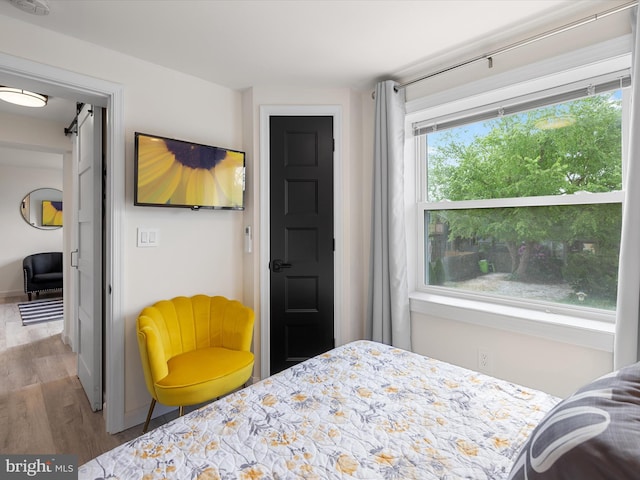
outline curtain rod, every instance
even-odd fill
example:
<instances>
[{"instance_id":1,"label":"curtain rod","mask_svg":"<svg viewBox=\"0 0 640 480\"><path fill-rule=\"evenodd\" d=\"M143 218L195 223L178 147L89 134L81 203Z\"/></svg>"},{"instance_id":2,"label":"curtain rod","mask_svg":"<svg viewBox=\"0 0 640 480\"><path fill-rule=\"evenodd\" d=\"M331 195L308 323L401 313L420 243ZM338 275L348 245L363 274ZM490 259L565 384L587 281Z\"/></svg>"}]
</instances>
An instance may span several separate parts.
<instances>
[{"instance_id":1,"label":"curtain rod","mask_svg":"<svg viewBox=\"0 0 640 480\"><path fill-rule=\"evenodd\" d=\"M493 66L493 57L555 35L575 28L619 12L629 9L638 5L638 0L635 0L630 2L581 19L559 27L525 39L470 59L450 66L402 84L396 85L395 89L402 89L419 82L481 60L487 60L490 68Z\"/></svg>"}]
</instances>

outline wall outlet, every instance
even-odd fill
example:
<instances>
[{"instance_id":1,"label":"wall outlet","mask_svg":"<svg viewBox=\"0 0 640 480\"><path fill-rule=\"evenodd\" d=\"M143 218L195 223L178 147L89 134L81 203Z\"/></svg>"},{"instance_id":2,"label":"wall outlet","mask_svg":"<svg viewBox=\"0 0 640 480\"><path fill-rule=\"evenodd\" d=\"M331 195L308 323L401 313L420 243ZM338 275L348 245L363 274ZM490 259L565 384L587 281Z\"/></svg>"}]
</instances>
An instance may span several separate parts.
<instances>
[{"instance_id":1,"label":"wall outlet","mask_svg":"<svg viewBox=\"0 0 640 480\"><path fill-rule=\"evenodd\" d=\"M481 373L491 374L493 370L492 359L491 355L486 349L480 348L478 351L478 371L483 372Z\"/></svg>"}]
</instances>

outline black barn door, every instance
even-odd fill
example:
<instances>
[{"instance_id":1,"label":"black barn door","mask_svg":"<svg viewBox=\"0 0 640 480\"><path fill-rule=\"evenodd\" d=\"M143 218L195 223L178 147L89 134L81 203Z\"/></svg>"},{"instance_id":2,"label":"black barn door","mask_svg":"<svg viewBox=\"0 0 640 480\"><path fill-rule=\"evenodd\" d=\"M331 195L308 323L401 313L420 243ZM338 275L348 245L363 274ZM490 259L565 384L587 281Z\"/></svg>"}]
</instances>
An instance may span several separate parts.
<instances>
[{"instance_id":1,"label":"black barn door","mask_svg":"<svg viewBox=\"0 0 640 480\"><path fill-rule=\"evenodd\" d=\"M270 370L272 374L332 348L334 344L334 290L333 179L333 118L329 116L270 116Z\"/></svg>"}]
</instances>

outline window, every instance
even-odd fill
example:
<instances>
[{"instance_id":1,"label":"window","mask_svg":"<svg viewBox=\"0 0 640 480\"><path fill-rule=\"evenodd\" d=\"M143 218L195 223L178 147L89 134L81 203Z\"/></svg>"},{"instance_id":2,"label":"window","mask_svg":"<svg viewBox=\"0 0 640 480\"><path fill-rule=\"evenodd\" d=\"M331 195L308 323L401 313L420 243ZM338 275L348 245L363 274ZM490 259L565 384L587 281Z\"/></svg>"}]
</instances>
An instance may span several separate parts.
<instances>
[{"instance_id":1,"label":"window","mask_svg":"<svg viewBox=\"0 0 640 480\"><path fill-rule=\"evenodd\" d=\"M630 82L627 75L617 74L583 80L579 88L572 84L514 99L504 99L485 108L450 112L438 118L426 118L414 124L417 155L421 177L419 200L422 290L455 296L467 296L490 302L514 304L531 308L546 308L551 304L588 317L588 311L615 311L622 211L623 139L626 98L623 92Z\"/></svg>"}]
</instances>

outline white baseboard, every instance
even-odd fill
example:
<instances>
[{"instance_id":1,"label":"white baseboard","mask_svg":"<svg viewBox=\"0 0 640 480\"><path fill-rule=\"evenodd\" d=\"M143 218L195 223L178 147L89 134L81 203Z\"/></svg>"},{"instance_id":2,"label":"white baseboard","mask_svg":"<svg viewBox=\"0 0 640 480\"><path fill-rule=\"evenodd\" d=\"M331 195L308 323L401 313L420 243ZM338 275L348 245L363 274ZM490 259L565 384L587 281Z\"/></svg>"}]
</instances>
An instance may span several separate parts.
<instances>
[{"instance_id":1,"label":"white baseboard","mask_svg":"<svg viewBox=\"0 0 640 480\"><path fill-rule=\"evenodd\" d=\"M13 291L6 291L0 292L0 298L22 297L27 297L23 290L15 290Z\"/></svg>"},{"instance_id":2,"label":"white baseboard","mask_svg":"<svg viewBox=\"0 0 640 480\"><path fill-rule=\"evenodd\" d=\"M61 337L61 339L64 344L69 346L72 347L71 343L71 339L69 335L66 334L66 331L63 331Z\"/></svg>"}]
</instances>

